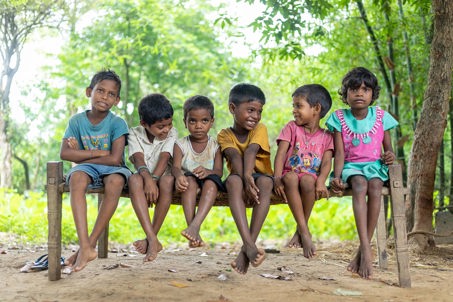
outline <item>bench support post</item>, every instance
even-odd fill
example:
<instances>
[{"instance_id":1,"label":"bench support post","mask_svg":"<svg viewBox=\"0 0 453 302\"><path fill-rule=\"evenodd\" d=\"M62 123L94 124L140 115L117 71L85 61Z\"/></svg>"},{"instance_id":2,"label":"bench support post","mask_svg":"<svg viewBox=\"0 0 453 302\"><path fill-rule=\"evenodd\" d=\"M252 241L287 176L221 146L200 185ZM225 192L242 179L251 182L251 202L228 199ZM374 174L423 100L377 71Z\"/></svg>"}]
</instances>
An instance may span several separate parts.
<instances>
[{"instance_id":1,"label":"bench support post","mask_svg":"<svg viewBox=\"0 0 453 302\"><path fill-rule=\"evenodd\" d=\"M61 232L62 210L62 192L60 192L59 186L63 181L63 162L47 162L47 189L48 223L48 279L51 281L59 280L61 277L61 267L60 263L61 253Z\"/></svg>"},{"instance_id":2,"label":"bench support post","mask_svg":"<svg viewBox=\"0 0 453 302\"><path fill-rule=\"evenodd\" d=\"M107 258L108 256L108 236L109 224L107 224L104 230L101 234L98 240L98 258ZM104 195L105 194L98 193L98 209L100 208L103 201Z\"/></svg>"},{"instance_id":3,"label":"bench support post","mask_svg":"<svg viewBox=\"0 0 453 302\"><path fill-rule=\"evenodd\" d=\"M407 241L405 207L405 194L406 194L403 182L401 165L390 165L389 168L390 188L392 211L392 215L394 223L394 232L395 240L399 282L400 287L405 287L403 288L411 287L411 281L409 269L409 254Z\"/></svg>"}]
</instances>

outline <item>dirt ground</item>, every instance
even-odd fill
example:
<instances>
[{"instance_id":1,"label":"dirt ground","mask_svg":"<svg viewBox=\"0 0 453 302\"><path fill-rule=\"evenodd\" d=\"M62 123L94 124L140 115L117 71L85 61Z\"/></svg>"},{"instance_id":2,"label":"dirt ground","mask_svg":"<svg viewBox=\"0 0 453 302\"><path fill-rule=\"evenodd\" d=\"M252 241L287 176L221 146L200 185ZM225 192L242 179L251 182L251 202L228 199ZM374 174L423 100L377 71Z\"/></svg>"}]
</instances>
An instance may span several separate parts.
<instances>
[{"instance_id":1,"label":"dirt ground","mask_svg":"<svg viewBox=\"0 0 453 302\"><path fill-rule=\"evenodd\" d=\"M224 244L196 249L190 249L185 246L166 246L154 262L143 264L142 260L143 256L130 247L114 247L107 259L97 259L89 263L83 271L67 275L63 274L60 281L48 281L47 271L23 273L19 270L29 261L33 261L46 252L45 248L37 247L0 246L0 301L89 301L200 301L204 302L225 301L416 301L452 301L453 289L451 282L453 275L453 245L439 246L431 252L421 254L411 251L410 262L412 288L399 288L394 249L389 249L389 268L384 271L379 269L376 262L372 280L363 280L345 269L357 245L357 242L329 243L317 243L318 250L316 258L309 260L303 257L302 250L285 248L283 243L271 243L259 242L260 246L267 250L266 259L258 268L250 268L246 275L240 275L231 269L230 263L235 257L239 249L239 245ZM71 249L64 249L63 256L71 255Z\"/></svg>"}]
</instances>

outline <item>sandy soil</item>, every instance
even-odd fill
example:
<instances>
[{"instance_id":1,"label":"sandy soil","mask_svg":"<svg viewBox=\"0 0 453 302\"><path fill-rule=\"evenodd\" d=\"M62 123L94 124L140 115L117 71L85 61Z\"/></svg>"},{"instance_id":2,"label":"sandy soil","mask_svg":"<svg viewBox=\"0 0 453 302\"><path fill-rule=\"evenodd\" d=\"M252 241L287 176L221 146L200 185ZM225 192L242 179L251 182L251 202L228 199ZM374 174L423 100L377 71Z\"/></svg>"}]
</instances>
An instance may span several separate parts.
<instances>
[{"instance_id":1,"label":"sandy soil","mask_svg":"<svg viewBox=\"0 0 453 302\"><path fill-rule=\"evenodd\" d=\"M157 301L310 301L452 301L453 289L451 282L453 275L453 245L440 246L429 253L418 254L411 251L411 270L412 288L398 288L398 277L394 250L389 250L389 268L383 271L378 268L376 262L373 280L364 280L346 270L347 265L357 243L342 243L317 243L318 253L314 259L308 260L303 257L302 250L284 248L282 243L259 243L268 251L266 260L258 268L250 268L246 275L239 275L231 269L230 264L239 250L239 245L220 244L214 247L191 249L185 246L176 246L166 247L154 262L143 264L142 260L143 256L134 251L133 247L115 247L107 259L95 259L83 271L62 276L62 280L50 282L47 278L47 271L23 273L19 270L29 261L33 261L46 252L45 248L35 247L31 248L4 246L0 245L0 301ZM67 256L71 255L71 250L65 249L62 255Z\"/></svg>"}]
</instances>

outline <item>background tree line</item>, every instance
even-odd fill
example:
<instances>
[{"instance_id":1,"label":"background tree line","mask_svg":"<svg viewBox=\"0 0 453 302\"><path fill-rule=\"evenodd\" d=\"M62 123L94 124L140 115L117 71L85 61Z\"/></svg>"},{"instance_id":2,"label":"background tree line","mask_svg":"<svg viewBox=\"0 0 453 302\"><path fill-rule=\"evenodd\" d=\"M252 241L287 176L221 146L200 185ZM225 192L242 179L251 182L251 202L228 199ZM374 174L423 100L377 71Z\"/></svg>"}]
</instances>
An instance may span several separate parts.
<instances>
[{"instance_id":1,"label":"background tree line","mask_svg":"<svg viewBox=\"0 0 453 302\"><path fill-rule=\"evenodd\" d=\"M216 121L213 134L232 123L227 108L227 92L233 84L241 81L252 82L263 88L268 99L262 119L269 129L272 146L282 126L291 119L291 92L299 86L308 83L320 83L330 91L334 101L334 109L344 107L337 93L343 75L354 66L364 66L376 73L383 89L377 104L392 113L401 124L394 134L394 147L412 191L407 207L408 230L432 231L432 215L435 207L448 208L452 193L451 126L452 116L449 111L453 54L453 31L450 27L453 10L452 1L378 0L330 0L290 1L282 0L242 1L250 3L260 2L264 9L250 25L261 38L260 42L251 45L232 43L243 31L238 26L237 14L228 9L227 2L202 0L196 1L161 0L117 1L105 0L91 1L79 0L59 1L1 0L2 60L0 134L0 184L22 192L28 189L42 190L45 182L45 163L58 158L60 142L69 116L89 106L84 91L90 76L97 70L107 67L117 70L123 81L122 100L116 112L125 118L130 126L138 124L137 103L146 93L159 92L168 96L175 108L175 124L181 135L185 134L182 122L181 106L184 100L193 94L203 94L215 101ZM20 104L27 118L25 122L16 124L10 113L9 91L15 73L20 67L20 53L30 36L38 33L43 36L58 35L64 42L55 63L43 70L41 79L23 92ZM416 240L424 248L432 242L430 236L420 235ZM31 127L39 129L40 136L27 139ZM246 57L236 56L238 49L252 53Z\"/></svg>"}]
</instances>

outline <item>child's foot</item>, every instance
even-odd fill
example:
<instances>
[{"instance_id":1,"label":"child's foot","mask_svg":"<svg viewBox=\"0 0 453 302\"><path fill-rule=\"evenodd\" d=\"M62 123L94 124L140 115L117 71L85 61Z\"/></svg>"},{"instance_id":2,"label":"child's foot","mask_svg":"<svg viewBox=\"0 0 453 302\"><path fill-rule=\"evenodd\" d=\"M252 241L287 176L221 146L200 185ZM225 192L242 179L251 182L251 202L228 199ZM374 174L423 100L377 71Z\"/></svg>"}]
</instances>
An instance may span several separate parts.
<instances>
[{"instance_id":1,"label":"child's foot","mask_svg":"<svg viewBox=\"0 0 453 302\"><path fill-rule=\"evenodd\" d=\"M137 251L138 252L142 254L146 254L147 252L148 246L149 244L146 238L144 239L135 241L133 244L133 245Z\"/></svg>"},{"instance_id":2,"label":"child's foot","mask_svg":"<svg viewBox=\"0 0 453 302\"><path fill-rule=\"evenodd\" d=\"M263 262L265 258L265 254L264 250L260 249L259 250L256 246L252 247L247 247L244 245L241 250L243 250L245 253L250 262L250 263L253 267L257 267L258 266ZM252 259L254 260L249 260Z\"/></svg>"},{"instance_id":3,"label":"child's foot","mask_svg":"<svg viewBox=\"0 0 453 302\"><path fill-rule=\"evenodd\" d=\"M191 226L190 226L181 232L182 237L183 236L189 240L189 247L200 247L205 244L204 243L201 238L199 234L199 229Z\"/></svg>"},{"instance_id":4,"label":"child's foot","mask_svg":"<svg viewBox=\"0 0 453 302\"><path fill-rule=\"evenodd\" d=\"M350 263L347 268L347 270L353 273L358 273L360 266L361 258L361 254L360 250L361 249L357 250L356 254L353 259Z\"/></svg>"},{"instance_id":5,"label":"child's foot","mask_svg":"<svg viewBox=\"0 0 453 302\"><path fill-rule=\"evenodd\" d=\"M296 231L290 241L288 242L287 247L292 248L301 248L302 246L302 241L298 232L299 231Z\"/></svg>"},{"instance_id":6,"label":"child's foot","mask_svg":"<svg viewBox=\"0 0 453 302\"><path fill-rule=\"evenodd\" d=\"M67 266L72 267L75 263L77 259L78 255L78 252L80 251L76 251L75 253L66 259L64 263L66 267Z\"/></svg>"},{"instance_id":7,"label":"child's foot","mask_svg":"<svg viewBox=\"0 0 453 302\"><path fill-rule=\"evenodd\" d=\"M205 244L201 237L196 241L189 241L189 247L192 248L196 248L205 246Z\"/></svg>"},{"instance_id":8,"label":"child's foot","mask_svg":"<svg viewBox=\"0 0 453 302\"><path fill-rule=\"evenodd\" d=\"M85 268L88 263L89 262L97 258L97 253L94 249L90 248L85 250L79 249L77 259L74 265L74 272L76 272L80 271Z\"/></svg>"},{"instance_id":9,"label":"child's foot","mask_svg":"<svg viewBox=\"0 0 453 302\"><path fill-rule=\"evenodd\" d=\"M370 278L372 274L372 263L371 248L369 247L364 249L361 253L360 262L360 266L358 270L358 274L363 278L366 279L370 279Z\"/></svg>"},{"instance_id":10,"label":"child's foot","mask_svg":"<svg viewBox=\"0 0 453 302\"><path fill-rule=\"evenodd\" d=\"M159 242L156 237L155 239L146 239L147 245L147 250L146 255L143 261L145 262L149 262L152 261L157 258L157 254L162 250L162 246L160 242Z\"/></svg>"},{"instance_id":11,"label":"child's foot","mask_svg":"<svg viewBox=\"0 0 453 302\"><path fill-rule=\"evenodd\" d=\"M248 259L246 253L241 250L236 259L231 262L231 266L237 273L242 274L246 274L250 263L249 259Z\"/></svg>"},{"instance_id":12,"label":"child's foot","mask_svg":"<svg viewBox=\"0 0 453 302\"><path fill-rule=\"evenodd\" d=\"M301 235L302 244L304 253L304 257L309 258L311 258L315 256L316 254L316 249L311 239L311 235L309 234L307 235Z\"/></svg>"}]
</instances>

